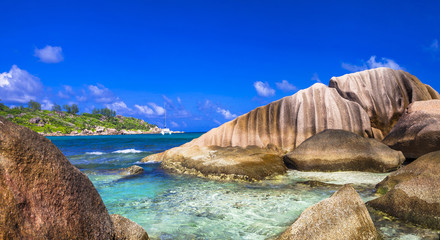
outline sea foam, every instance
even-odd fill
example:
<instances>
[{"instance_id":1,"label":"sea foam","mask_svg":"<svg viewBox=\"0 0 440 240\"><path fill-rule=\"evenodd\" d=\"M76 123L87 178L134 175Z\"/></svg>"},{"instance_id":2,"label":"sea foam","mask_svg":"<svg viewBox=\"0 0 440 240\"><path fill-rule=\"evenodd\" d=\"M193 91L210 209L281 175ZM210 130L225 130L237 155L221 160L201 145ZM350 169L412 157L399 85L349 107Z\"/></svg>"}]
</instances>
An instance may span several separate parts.
<instances>
[{"instance_id":1,"label":"sea foam","mask_svg":"<svg viewBox=\"0 0 440 240\"><path fill-rule=\"evenodd\" d=\"M93 152L86 152L86 154L93 155L102 155L105 153L103 152L95 151Z\"/></svg>"},{"instance_id":2,"label":"sea foam","mask_svg":"<svg viewBox=\"0 0 440 240\"><path fill-rule=\"evenodd\" d=\"M133 149L122 149L124 150L119 150L112 152L115 153L123 154L134 153L140 153L144 151Z\"/></svg>"}]
</instances>

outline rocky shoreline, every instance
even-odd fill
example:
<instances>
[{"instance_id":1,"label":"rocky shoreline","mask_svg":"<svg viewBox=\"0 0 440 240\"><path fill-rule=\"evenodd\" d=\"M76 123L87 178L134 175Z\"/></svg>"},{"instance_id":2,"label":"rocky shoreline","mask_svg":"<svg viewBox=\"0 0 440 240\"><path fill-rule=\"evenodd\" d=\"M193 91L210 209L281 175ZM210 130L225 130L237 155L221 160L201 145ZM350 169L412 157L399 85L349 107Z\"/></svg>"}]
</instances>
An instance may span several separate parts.
<instances>
[{"instance_id":1,"label":"rocky shoreline","mask_svg":"<svg viewBox=\"0 0 440 240\"><path fill-rule=\"evenodd\" d=\"M142 162L160 161L162 168L181 173L216 179L256 181L285 173L276 157L283 158L285 166L300 171L351 171L394 172L376 187L378 198L368 202L368 206L402 220L433 229L440 229L440 175L438 171L440 167L440 95L432 88L405 71L386 68L378 68L332 78L328 86L319 83L297 93L253 110L204 134L200 137L179 147L145 157ZM298 219L279 239L381 239L373 225L365 204L351 187L345 186L331 197L307 209ZM322 208L329 212L324 217ZM335 225L348 227L335 229ZM251 162L248 156L255 156ZM259 171L262 165L265 171ZM349 201L358 198L354 203ZM272 159L269 163L264 159ZM275 151L267 149L279 149Z\"/></svg>"},{"instance_id":2,"label":"rocky shoreline","mask_svg":"<svg viewBox=\"0 0 440 240\"><path fill-rule=\"evenodd\" d=\"M111 128L105 128L99 126L95 128L95 131L89 130L90 129L85 129L79 132L80 131L75 130L68 134L64 134L60 132L50 133L39 132L39 134L43 135L44 136L90 136L111 135L127 135L148 134L161 134L162 129L157 127L154 128L147 131L143 130L127 130L123 129L118 131L118 130ZM182 131L171 131L172 134L183 133L185 133Z\"/></svg>"}]
</instances>

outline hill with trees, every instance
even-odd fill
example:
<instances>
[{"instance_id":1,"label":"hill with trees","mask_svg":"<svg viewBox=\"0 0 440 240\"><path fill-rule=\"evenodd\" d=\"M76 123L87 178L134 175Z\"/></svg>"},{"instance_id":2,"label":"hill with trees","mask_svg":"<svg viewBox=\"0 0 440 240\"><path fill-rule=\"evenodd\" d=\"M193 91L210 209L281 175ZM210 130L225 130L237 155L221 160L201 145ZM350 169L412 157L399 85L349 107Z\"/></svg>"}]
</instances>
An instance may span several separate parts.
<instances>
[{"instance_id":1,"label":"hill with trees","mask_svg":"<svg viewBox=\"0 0 440 240\"><path fill-rule=\"evenodd\" d=\"M74 104L70 105L66 104L61 108L59 104L54 104L51 110L42 110L40 103L30 100L25 108L24 106L9 107L0 102L0 115L15 123L29 128L39 133L50 136L63 135L106 135L129 134L160 133L160 129L155 125L147 123L143 120L131 117L125 117L120 115L116 115L116 112L107 108L95 109L90 113L86 113L78 114L79 110L78 105Z\"/></svg>"}]
</instances>

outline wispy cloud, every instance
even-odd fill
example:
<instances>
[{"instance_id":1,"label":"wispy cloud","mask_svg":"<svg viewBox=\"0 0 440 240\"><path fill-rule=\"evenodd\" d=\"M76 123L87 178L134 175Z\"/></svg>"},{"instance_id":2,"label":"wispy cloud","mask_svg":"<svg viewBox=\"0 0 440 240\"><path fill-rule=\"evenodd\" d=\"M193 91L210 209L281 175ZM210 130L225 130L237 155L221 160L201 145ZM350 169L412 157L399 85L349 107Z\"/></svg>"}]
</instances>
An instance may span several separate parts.
<instances>
[{"instance_id":1,"label":"wispy cloud","mask_svg":"<svg viewBox=\"0 0 440 240\"><path fill-rule=\"evenodd\" d=\"M281 82L276 82L276 84L277 88L281 90L286 92L289 91L293 91L297 89L294 85L290 83L286 80L282 80Z\"/></svg>"},{"instance_id":2,"label":"wispy cloud","mask_svg":"<svg viewBox=\"0 0 440 240\"><path fill-rule=\"evenodd\" d=\"M57 92L58 97L65 99L68 99L75 95L75 94L71 86L67 85L63 85L63 89L59 91L58 90L58 94Z\"/></svg>"},{"instance_id":3,"label":"wispy cloud","mask_svg":"<svg viewBox=\"0 0 440 240\"><path fill-rule=\"evenodd\" d=\"M173 128L175 128L179 127L179 124L173 121L170 122L170 123Z\"/></svg>"},{"instance_id":4,"label":"wispy cloud","mask_svg":"<svg viewBox=\"0 0 440 240\"><path fill-rule=\"evenodd\" d=\"M94 97L94 100L99 103L110 103L115 101L116 99L112 91L111 91L107 88L101 84L98 83L97 85L90 85L87 87L91 96Z\"/></svg>"},{"instance_id":5,"label":"wispy cloud","mask_svg":"<svg viewBox=\"0 0 440 240\"><path fill-rule=\"evenodd\" d=\"M378 61L376 60L376 56L371 56L369 60L365 61L363 61L363 64L359 65L355 65L347 63L342 63L341 67L351 72L355 72L382 67L385 67L390 68L396 70L405 70L401 66L397 64L394 60L386 58L382 58Z\"/></svg>"},{"instance_id":6,"label":"wispy cloud","mask_svg":"<svg viewBox=\"0 0 440 240\"><path fill-rule=\"evenodd\" d=\"M166 114L175 118L184 118L189 117L192 115L191 112L186 109L181 98L179 97L176 98L177 102L177 104L175 104L173 100L169 98L165 95L162 96L165 102L165 107L167 110L171 110Z\"/></svg>"},{"instance_id":7,"label":"wispy cloud","mask_svg":"<svg viewBox=\"0 0 440 240\"><path fill-rule=\"evenodd\" d=\"M428 47L428 51L429 50L436 53L437 52L440 50L439 47L439 43L438 39L434 39L430 46Z\"/></svg>"},{"instance_id":8,"label":"wispy cloud","mask_svg":"<svg viewBox=\"0 0 440 240\"><path fill-rule=\"evenodd\" d=\"M256 90L258 95L262 97L270 97L275 95L275 90L271 88L269 84L267 82L255 81L253 85L255 89Z\"/></svg>"},{"instance_id":9,"label":"wispy cloud","mask_svg":"<svg viewBox=\"0 0 440 240\"><path fill-rule=\"evenodd\" d=\"M228 119L233 119L237 117L237 115L236 114L232 114L229 110L220 108L219 106L216 111L222 115L223 115L224 118L230 120Z\"/></svg>"},{"instance_id":10,"label":"wispy cloud","mask_svg":"<svg viewBox=\"0 0 440 240\"><path fill-rule=\"evenodd\" d=\"M37 100L37 97L41 94L43 90L43 86L39 78L29 73L25 70L21 69L14 64L9 71L0 74L0 99L5 102L26 103L30 100Z\"/></svg>"},{"instance_id":11,"label":"wispy cloud","mask_svg":"<svg viewBox=\"0 0 440 240\"><path fill-rule=\"evenodd\" d=\"M44 48L40 49L36 48L34 52L34 56L39 58L41 62L48 63L58 63L64 60L63 54L62 52L62 48L58 46L54 46L46 45Z\"/></svg>"},{"instance_id":12,"label":"wispy cloud","mask_svg":"<svg viewBox=\"0 0 440 240\"><path fill-rule=\"evenodd\" d=\"M321 81L318 74L316 73L314 73L311 78L312 81L316 82L321 83Z\"/></svg>"},{"instance_id":13,"label":"wispy cloud","mask_svg":"<svg viewBox=\"0 0 440 240\"><path fill-rule=\"evenodd\" d=\"M157 104L150 102L149 104L154 110L156 115L164 115L165 111L166 110L162 107L157 105Z\"/></svg>"},{"instance_id":14,"label":"wispy cloud","mask_svg":"<svg viewBox=\"0 0 440 240\"><path fill-rule=\"evenodd\" d=\"M204 112L207 116L211 116L215 113L214 112L219 114L228 120L233 119L237 117L237 114L231 113L231 111L222 107L218 106L218 105L213 103L211 100L207 99L203 102L199 102L199 106L198 107L199 111Z\"/></svg>"}]
</instances>

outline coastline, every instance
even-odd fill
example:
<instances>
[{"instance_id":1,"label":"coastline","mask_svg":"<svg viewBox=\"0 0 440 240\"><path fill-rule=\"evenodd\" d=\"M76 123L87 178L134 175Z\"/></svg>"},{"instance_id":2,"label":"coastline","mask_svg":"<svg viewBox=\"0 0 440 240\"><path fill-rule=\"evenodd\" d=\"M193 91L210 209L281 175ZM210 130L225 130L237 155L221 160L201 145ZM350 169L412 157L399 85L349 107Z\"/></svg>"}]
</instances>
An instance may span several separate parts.
<instances>
[{"instance_id":1,"label":"coastline","mask_svg":"<svg viewBox=\"0 0 440 240\"><path fill-rule=\"evenodd\" d=\"M50 133L38 132L39 135L46 136L54 137L61 136L99 136L120 135L132 135L157 134L161 134L161 130L159 127L159 130L149 131L136 130L136 131L132 130L126 131L128 130L114 131L106 131L100 132L84 131L80 132L74 131L68 134L60 133L62 132ZM185 133L184 131L171 131L171 134L176 134Z\"/></svg>"}]
</instances>

